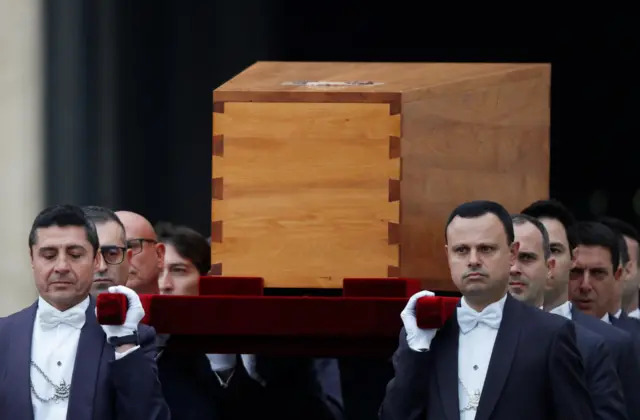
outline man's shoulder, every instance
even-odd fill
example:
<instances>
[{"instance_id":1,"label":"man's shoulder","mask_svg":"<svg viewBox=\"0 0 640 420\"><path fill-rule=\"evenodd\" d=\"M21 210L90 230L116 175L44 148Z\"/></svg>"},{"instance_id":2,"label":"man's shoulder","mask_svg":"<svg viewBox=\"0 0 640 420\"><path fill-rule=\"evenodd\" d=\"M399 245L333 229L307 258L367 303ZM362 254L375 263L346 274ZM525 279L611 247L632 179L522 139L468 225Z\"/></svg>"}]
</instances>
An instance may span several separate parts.
<instances>
[{"instance_id":1,"label":"man's shoulder","mask_svg":"<svg viewBox=\"0 0 640 420\"><path fill-rule=\"evenodd\" d=\"M20 322L26 319L31 319L35 313L35 304L29 306L11 314L5 317L0 318L0 333L4 329L8 329L16 322Z\"/></svg>"},{"instance_id":2,"label":"man's shoulder","mask_svg":"<svg viewBox=\"0 0 640 420\"><path fill-rule=\"evenodd\" d=\"M621 329L622 329L633 334L637 334L640 333L640 320L633 318L629 317L625 315L624 317L621 316L619 320Z\"/></svg>"},{"instance_id":3,"label":"man's shoulder","mask_svg":"<svg viewBox=\"0 0 640 420\"><path fill-rule=\"evenodd\" d=\"M585 314L581 314L574 317L575 322L589 330L601 336L607 342L623 344L631 341L631 337L630 334L612 325L594 317Z\"/></svg>"},{"instance_id":4,"label":"man's shoulder","mask_svg":"<svg viewBox=\"0 0 640 420\"><path fill-rule=\"evenodd\" d=\"M577 337L581 340L585 341L587 343L596 345L597 344L604 343L602 336L591 330L579 324L574 324Z\"/></svg>"},{"instance_id":5,"label":"man's shoulder","mask_svg":"<svg viewBox=\"0 0 640 420\"><path fill-rule=\"evenodd\" d=\"M550 334L556 334L560 331L573 329L571 321L561 316L543 311L543 310L518 302L523 306L525 313L525 318L531 321L536 326L535 330L539 332L542 330Z\"/></svg>"},{"instance_id":6,"label":"man's shoulder","mask_svg":"<svg viewBox=\"0 0 640 420\"><path fill-rule=\"evenodd\" d=\"M577 344L581 351L585 356L588 356L602 350L605 346L605 341L602 336L594 332L583 326L578 324L574 324L575 328Z\"/></svg>"},{"instance_id":7,"label":"man's shoulder","mask_svg":"<svg viewBox=\"0 0 640 420\"><path fill-rule=\"evenodd\" d=\"M21 329L28 328L28 323L33 322L33 318L35 314L35 309L34 304L28 307L0 319L0 348L8 344L12 341L12 335L14 331L18 331Z\"/></svg>"}]
</instances>

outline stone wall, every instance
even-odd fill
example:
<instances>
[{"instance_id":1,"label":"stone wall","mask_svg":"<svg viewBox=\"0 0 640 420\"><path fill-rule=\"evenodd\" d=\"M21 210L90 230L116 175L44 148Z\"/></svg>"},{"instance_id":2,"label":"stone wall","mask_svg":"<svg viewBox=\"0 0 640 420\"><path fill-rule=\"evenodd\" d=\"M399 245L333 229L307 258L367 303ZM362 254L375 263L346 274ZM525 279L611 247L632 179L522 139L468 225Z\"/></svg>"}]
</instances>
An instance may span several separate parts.
<instances>
[{"instance_id":1,"label":"stone wall","mask_svg":"<svg viewBox=\"0 0 640 420\"><path fill-rule=\"evenodd\" d=\"M0 17L0 215L0 316L5 316L32 303L37 296L30 267L27 240L32 220L41 208L44 201L44 195L42 178L43 168L42 107L41 7L41 2L37 0L2 0L2 10Z\"/></svg>"}]
</instances>

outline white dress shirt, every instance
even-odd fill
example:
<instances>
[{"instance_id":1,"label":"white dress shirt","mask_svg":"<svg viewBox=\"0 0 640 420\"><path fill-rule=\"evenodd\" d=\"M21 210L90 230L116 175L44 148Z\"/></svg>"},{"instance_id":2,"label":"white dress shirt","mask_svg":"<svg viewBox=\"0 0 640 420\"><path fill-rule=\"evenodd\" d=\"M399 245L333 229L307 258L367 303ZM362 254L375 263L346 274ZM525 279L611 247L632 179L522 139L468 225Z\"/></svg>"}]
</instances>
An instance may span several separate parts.
<instances>
[{"instance_id":1,"label":"white dress shirt","mask_svg":"<svg viewBox=\"0 0 640 420\"><path fill-rule=\"evenodd\" d=\"M614 314L612 315L617 319L619 319L622 313L622 310L620 309Z\"/></svg>"},{"instance_id":2,"label":"white dress shirt","mask_svg":"<svg viewBox=\"0 0 640 420\"><path fill-rule=\"evenodd\" d=\"M636 309L628 313L628 316L631 318L640 319L640 309Z\"/></svg>"},{"instance_id":3,"label":"white dress shirt","mask_svg":"<svg viewBox=\"0 0 640 420\"><path fill-rule=\"evenodd\" d=\"M561 305L549 311L550 313L559 315L564 317L567 319L572 320L572 315L571 311L572 307L571 302L567 301Z\"/></svg>"},{"instance_id":4,"label":"white dress shirt","mask_svg":"<svg viewBox=\"0 0 640 420\"><path fill-rule=\"evenodd\" d=\"M227 387L234 375L236 364L236 354L206 354L212 371L215 375L219 383L223 388ZM258 375L256 367L256 359L255 355L243 354L241 357L244 366L249 376L264 386L265 384L264 380ZM165 347L171 335L168 334L159 334L157 337L157 345L160 347Z\"/></svg>"},{"instance_id":5,"label":"white dress shirt","mask_svg":"<svg viewBox=\"0 0 640 420\"><path fill-rule=\"evenodd\" d=\"M215 374L221 386L227 387L233 376L236 365L236 354L207 354L210 364L212 370ZM256 360L255 355L242 354L241 357L243 364L250 377L264 386L265 384L258 374L256 368ZM232 371L225 379L218 374L225 371Z\"/></svg>"},{"instance_id":6,"label":"white dress shirt","mask_svg":"<svg viewBox=\"0 0 640 420\"><path fill-rule=\"evenodd\" d=\"M477 393L478 397L482 392L498 330L479 322L474 328L466 333L460 332L459 337L458 364L458 391L460 407L460 420L474 420L476 415L476 409L463 410L468 405L472 396ZM460 306L479 314L497 310L500 315L500 321L506 298L506 294L502 299L488 306L480 313L470 308L463 297Z\"/></svg>"},{"instance_id":7,"label":"white dress shirt","mask_svg":"<svg viewBox=\"0 0 640 420\"><path fill-rule=\"evenodd\" d=\"M89 297L69 310L62 312L52 306L40 297L38 301L38 307L35 318L32 338L31 359L57 387L63 382L67 385L71 384L80 333L85 321L85 313L89 305ZM31 394L34 416L34 420L67 420L68 399L58 401L42 402L37 398L32 390ZM30 370L30 377L36 394L44 399L48 399L56 395L53 387L33 365ZM114 354L117 360L132 352L135 348L126 352Z\"/></svg>"}]
</instances>

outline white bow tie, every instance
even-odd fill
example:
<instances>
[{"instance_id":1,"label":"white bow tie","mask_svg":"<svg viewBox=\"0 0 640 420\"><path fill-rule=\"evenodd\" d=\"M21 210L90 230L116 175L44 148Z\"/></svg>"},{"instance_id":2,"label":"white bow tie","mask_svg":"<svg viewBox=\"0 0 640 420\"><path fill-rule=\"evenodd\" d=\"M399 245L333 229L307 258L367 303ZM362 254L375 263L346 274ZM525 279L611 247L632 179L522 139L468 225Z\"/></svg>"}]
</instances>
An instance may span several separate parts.
<instances>
[{"instance_id":1,"label":"white bow tie","mask_svg":"<svg viewBox=\"0 0 640 420\"><path fill-rule=\"evenodd\" d=\"M457 319L461 332L465 334L475 328L480 322L494 329L498 329L500 325L502 314L499 308L495 306L488 307L480 313L478 313L467 307L462 306L457 308Z\"/></svg>"},{"instance_id":2,"label":"white bow tie","mask_svg":"<svg viewBox=\"0 0 640 420\"><path fill-rule=\"evenodd\" d=\"M49 310L42 311L39 315L41 327L46 330L54 329L56 327L61 324L65 324L73 327L79 329L83 327L86 317L85 312L79 309L71 309L64 312L56 312Z\"/></svg>"}]
</instances>

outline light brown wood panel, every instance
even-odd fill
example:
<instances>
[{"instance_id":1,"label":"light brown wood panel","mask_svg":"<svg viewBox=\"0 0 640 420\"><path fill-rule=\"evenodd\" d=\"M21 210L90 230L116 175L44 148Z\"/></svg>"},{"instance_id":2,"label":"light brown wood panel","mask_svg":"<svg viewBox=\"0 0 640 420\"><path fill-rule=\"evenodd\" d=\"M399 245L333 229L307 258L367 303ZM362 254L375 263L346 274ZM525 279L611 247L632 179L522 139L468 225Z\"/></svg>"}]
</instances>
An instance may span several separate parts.
<instances>
[{"instance_id":1,"label":"light brown wood panel","mask_svg":"<svg viewBox=\"0 0 640 420\"><path fill-rule=\"evenodd\" d=\"M549 178L549 86L550 76L548 66L538 66L515 73L511 72L473 79L438 87L422 94L420 100L403 104L403 136L401 145L403 165L401 187L401 219L400 272L402 276L420 278L425 286L436 290L456 290L451 281L445 253L444 226L451 211L459 204L473 200L491 200L501 203L511 212L517 212L535 200L548 198Z\"/></svg>"},{"instance_id":2,"label":"light brown wood panel","mask_svg":"<svg viewBox=\"0 0 640 420\"><path fill-rule=\"evenodd\" d=\"M255 103L225 103L224 113L214 113L214 134L224 138L224 156L213 156L213 179L222 179L222 190L213 201L212 221L223 221L220 243L212 243L212 262L222 264L222 275L252 275L264 277L267 287L342 287L342 278L363 276L386 277L388 265L398 266L398 245L388 245L389 222L399 222L399 202L389 202L389 179L398 179L400 175L400 159L390 159L390 138L400 136L400 117L390 115L390 104Z\"/></svg>"},{"instance_id":3,"label":"light brown wood panel","mask_svg":"<svg viewBox=\"0 0 640 420\"><path fill-rule=\"evenodd\" d=\"M449 213L460 203L475 199L492 199L515 212L534 200L548 197L549 168L550 64L477 63L306 63L258 62L214 91L214 118L212 199L213 203L212 229L215 272L220 274L265 276L269 286L292 287L340 287L342 276L411 277L422 279L424 287L435 290L456 290L451 282L444 251L444 224ZM290 84L303 80L322 83L307 85Z\"/></svg>"},{"instance_id":4,"label":"light brown wood panel","mask_svg":"<svg viewBox=\"0 0 640 420\"><path fill-rule=\"evenodd\" d=\"M412 101L427 89L441 85L480 78L497 73L502 74L533 66L529 64L495 63L480 64L474 63L349 63L279 62L258 62L215 90L215 102L242 102L246 101L281 102L393 102L399 100L402 95L402 102ZM311 87L288 85L284 83L302 80L340 82L369 81L381 84L358 86L340 87Z\"/></svg>"}]
</instances>

